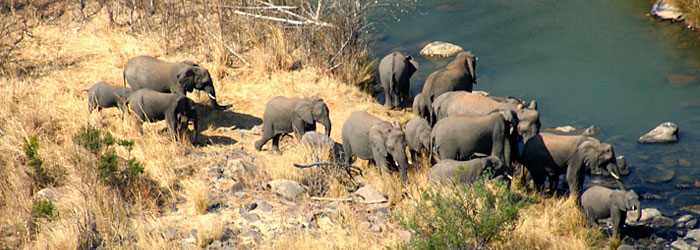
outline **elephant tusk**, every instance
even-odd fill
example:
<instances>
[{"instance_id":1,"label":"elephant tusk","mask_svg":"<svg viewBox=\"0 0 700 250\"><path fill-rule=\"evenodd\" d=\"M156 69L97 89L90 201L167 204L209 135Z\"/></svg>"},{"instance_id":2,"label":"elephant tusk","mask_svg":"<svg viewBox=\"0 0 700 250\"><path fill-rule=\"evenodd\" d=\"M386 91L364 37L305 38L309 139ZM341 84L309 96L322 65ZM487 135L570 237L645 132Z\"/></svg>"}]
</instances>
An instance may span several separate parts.
<instances>
[{"instance_id":1,"label":"elephant tusk","mask_svg":"<svg viewBox=\"0 0 700 250\"><path fill-rule=\"evenodd\" d=\"M619 180L621 178L613 172L610 172L610 173L615 179Z\"/></svg>"},{"instance_id":2,"label":"elephant tusk","mask_svg":"<svg viewBox=\"0 0 700 250\"><path fill-rule=\"evenodd\" d=\"M507 179L508 178L509 180L513 180L513 177L510 175L505 175Z\"/></svg>"},{"instance_id":3,"label":"elephant tusk","mask_svg":"<svg viewBox=\"0 0 700 250\"><path fill-rule=\"evenodd\" d=\"M208 95L211 99L216 100L216 97L209 93Z\"/></svg>"},{"instance_id":4,"label":"elephant tusk","mask_svg":"<svg viewBox=\"0 0 700 250\"><path fill-rule=\"evenodd\" d=\"M637 210L637 207L633 205L632 208L632 210Z\"/></svg>"}]
</instances>

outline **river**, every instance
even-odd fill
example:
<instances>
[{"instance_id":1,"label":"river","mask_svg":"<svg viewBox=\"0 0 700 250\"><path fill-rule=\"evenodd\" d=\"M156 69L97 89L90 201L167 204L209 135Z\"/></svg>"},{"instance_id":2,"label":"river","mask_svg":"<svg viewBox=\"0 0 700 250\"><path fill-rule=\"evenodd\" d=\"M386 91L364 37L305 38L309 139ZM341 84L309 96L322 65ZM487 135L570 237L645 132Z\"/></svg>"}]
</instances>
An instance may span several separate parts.
<instances>
[{"instance_id":1,"label":"river","mask_svg":"<svg viewBox=\"0 0 700 250\"><path fill-rule=\"evenodd\" d=\"M700 52L697 34L683 29L681 24L672 24L655 20L647 16L651 3L645 0L628 1L584 0L555 1L551 0L493 0L489 1L469 0L440 1L429 0L418 2L415 9L398 15L389 20L383 19L373 32L382 37L370 48L379 59L393 50L405 51L418 60L420 67L411 80L413 96L420 92L425 79L432 72L449 63L452 59L428 59L418 55L421 48L430 41L443 41L453 43L473 52L479 57L477 68L478 84L473 87L498 96L516 96L526 100L537 100L543 128L570 125L577 127L597 126L603 131L597 138L613 145L617 155L626 155L632 173L624 179L625 184L641 195L657 195L663 198L642 200L643 206L654 207L671 214L682 206L700 204L700 173L700 80L677 82L673 79L700 75ZM680 127L679 143L664 145L643 145L635 143L638 137L665 121L672 121ZM675 178L666 181L672 173Z\"/></svg>"}]
</instances>

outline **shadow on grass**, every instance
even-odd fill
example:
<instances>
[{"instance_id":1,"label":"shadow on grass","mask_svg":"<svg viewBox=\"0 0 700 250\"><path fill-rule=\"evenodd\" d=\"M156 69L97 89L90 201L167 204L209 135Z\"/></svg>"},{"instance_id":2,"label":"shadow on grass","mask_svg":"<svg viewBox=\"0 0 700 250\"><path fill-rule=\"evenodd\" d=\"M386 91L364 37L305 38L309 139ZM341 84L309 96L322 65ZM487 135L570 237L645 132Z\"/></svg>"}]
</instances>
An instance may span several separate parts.
<instances>
[{"instance_id":1,"label":"shadow on grass","mask_svg":"<svg viewBox=\"0 0 700 250\"><path fill-rule=\"evenodd\" d=\"M262 119L251 115L233 112L231 109L225 110L217 110L207 105L196 103L196 109L198 116L198 121L200 124L200 128L206 128L210 126L219 127L234 127L238 129L244 129L248 130L254 127L254 126L262 124Z\"/></svg>"}]
</instances>

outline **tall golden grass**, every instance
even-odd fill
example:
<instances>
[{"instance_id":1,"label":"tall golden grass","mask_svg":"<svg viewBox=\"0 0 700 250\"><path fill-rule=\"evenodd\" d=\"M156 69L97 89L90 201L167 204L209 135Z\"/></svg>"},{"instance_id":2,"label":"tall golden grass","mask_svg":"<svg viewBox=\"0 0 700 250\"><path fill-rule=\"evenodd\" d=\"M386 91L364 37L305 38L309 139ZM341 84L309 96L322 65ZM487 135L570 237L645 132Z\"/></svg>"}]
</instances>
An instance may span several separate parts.
<instances>
[{"instance_id":1,"label":"tall golden grass","mask_svg":"<svg viewBox=\"0 0 700 250\"><path fill-rule=\"evenodd\" d=\"M387 111L355 84L371 79L374 65L361 38L336 60L343 64L333 69L328 60L319 61L328 51L309 57L304 55L313 44L302 46L299 35L309 30L286 30L281 27L237 16L223 22L186 19L196 23L189 26L174 22L152 30L147 27L157 20L140 19L153 11L168 11L175 16L192 13L168 9L176 6L140 6L131 16L129 6L121 1L92 2L81 7L77 1L49 2L24 6L24 11L33 10L26 18L34 18L25 31L32 35L22 39L12 56L4 59L14 65L0 75L0 186L0 248L55 249L71 249L101 246L111 249L136 248L169 249L182 246L179 241L166 240L159 230L170 227L184 230L197 229L196 245L201 247L222 236L226 223L235 219L237 214L206 214L209 186L205 166L219 160L205 157L196 161L186 156L187 152L221 152L231 148L257 154L258 173L248 182L256 183L279 178L307 181L315 176L310 171L293 168L290 163L307 163L318 159L308 156L317 150L299 145L292 139L282 140L280 156L268 150L256 152L252 143L260 137L246 130L256 123L246 116L261 118L267 101L274 96L305 97L316 95L327 103L334 128L330 137L341 142L341 127L346 118L355 110L365 110L387 121L399 120L404 125L413 115L407 111ZM210 69L220 104L233 104L232 110L223 112L204 109L202 120L211 124L199 131L210 144L200 147L171 140L163 133L164 123L144 124L144 135L140 135L130 121L121 121L118 109L108 109L88 115L85 89L100 81L122 85L121 70L128 59L138 55L150 55L171 61L192 60ZM578 248L599 248L603 240L598 232L587 228L571 202L553 198L542 198L540 203L526 211L512 237L501 243L504 248L558 248L557 240ZM71 140L73 135L87 123L110 132L117 138L135 140L132 156L142 161L146 172L126 200L119 192L99 182L87 154ZM319 235L297 232L289 233L274 241L265 241L260 248L349 249L393 247L399 244L398 227L393 221L378 235L360 227L363 216L358 214L364 204L342 204L339 209L342 219ZM366 161L358 160L354 163L364 170L359 182L374 186L387 197L396 210L413 205L419 188L429 185L426 180L429 163L417 160L409 171L409 182L403 184L397 174L384 175ZM38 188L29 177L23 150L24 139L31 136L38 136L40 156L48 173L56 179L54 186L67 190L55 200L60 216L54 221L32 219L31 210ZM328 179L326 197L346 197L350 195L340 182ZM180 196L186 198L187 209L175 212L169 210ZM6 5L0 5L4 20L19 19ZM344 42L338 38L322 38L337 51ZM208 97L196 92L189 95L199 103L206 103ZM175 32L200 35L207 39L188 35L171 39ZM248 61L249 67L233 55L227 46ZM126 159L128 152L120 147L117 154ZM330 155L319 153L318 160L328 159ZM196 4L183 0L181 4Z\"/></svg>"}]
</instances>

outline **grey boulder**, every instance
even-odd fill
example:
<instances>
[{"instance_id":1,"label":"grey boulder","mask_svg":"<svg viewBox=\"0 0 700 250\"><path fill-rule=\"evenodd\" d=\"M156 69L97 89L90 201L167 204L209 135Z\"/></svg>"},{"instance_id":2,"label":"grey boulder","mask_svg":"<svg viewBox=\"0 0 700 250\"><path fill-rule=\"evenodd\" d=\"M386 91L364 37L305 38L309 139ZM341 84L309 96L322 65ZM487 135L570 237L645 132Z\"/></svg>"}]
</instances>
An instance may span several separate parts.
<instances>
[{"instance_id":1,"label":"grey boulder","mask_svg":"<svg viewBox=\"0 0 700 250\"><path fill-rule=\"evenodd\" d=\"M276 192L280 196L289 200L294 200L306 191L306 189L301 183L291 180L282 179L278 180L274 180L267 183L267 186Z\"/></svg>"},{"instance_id":2,"label":"grey boulder","mask_svg":"<svg viewBox=\"0 0 700 250\"><path fill-rule=\"evenodd\" d=\"M637 142L645 144L650 143L672 143L678 141L678 127L675 123L669 122L664 122L649 132L639 138Z\"/></svg>"},{"instance_id":3,"label":"grey boulder","mask_svg":"<svg viewBox=\"0 0 700 250\"><path fill-rule=\"evenodd\" d=\"M420 55L428 57L450 57L456 55L464 50L459 46L444 42L436 41L428 44L420 51Z\"/></svg>"},{"instance_id":4,"label":"grey boulder","mask_svg":"<svg viewBox=\"0 0 700 250\"><path fill-rule=\"evenodd\" d=\"M663 1L659 0L652 5L651 12L652 16L662 20L678 21L683 20L683 13L675 6L667 1Z\"/></svg>"}]
</instances>

